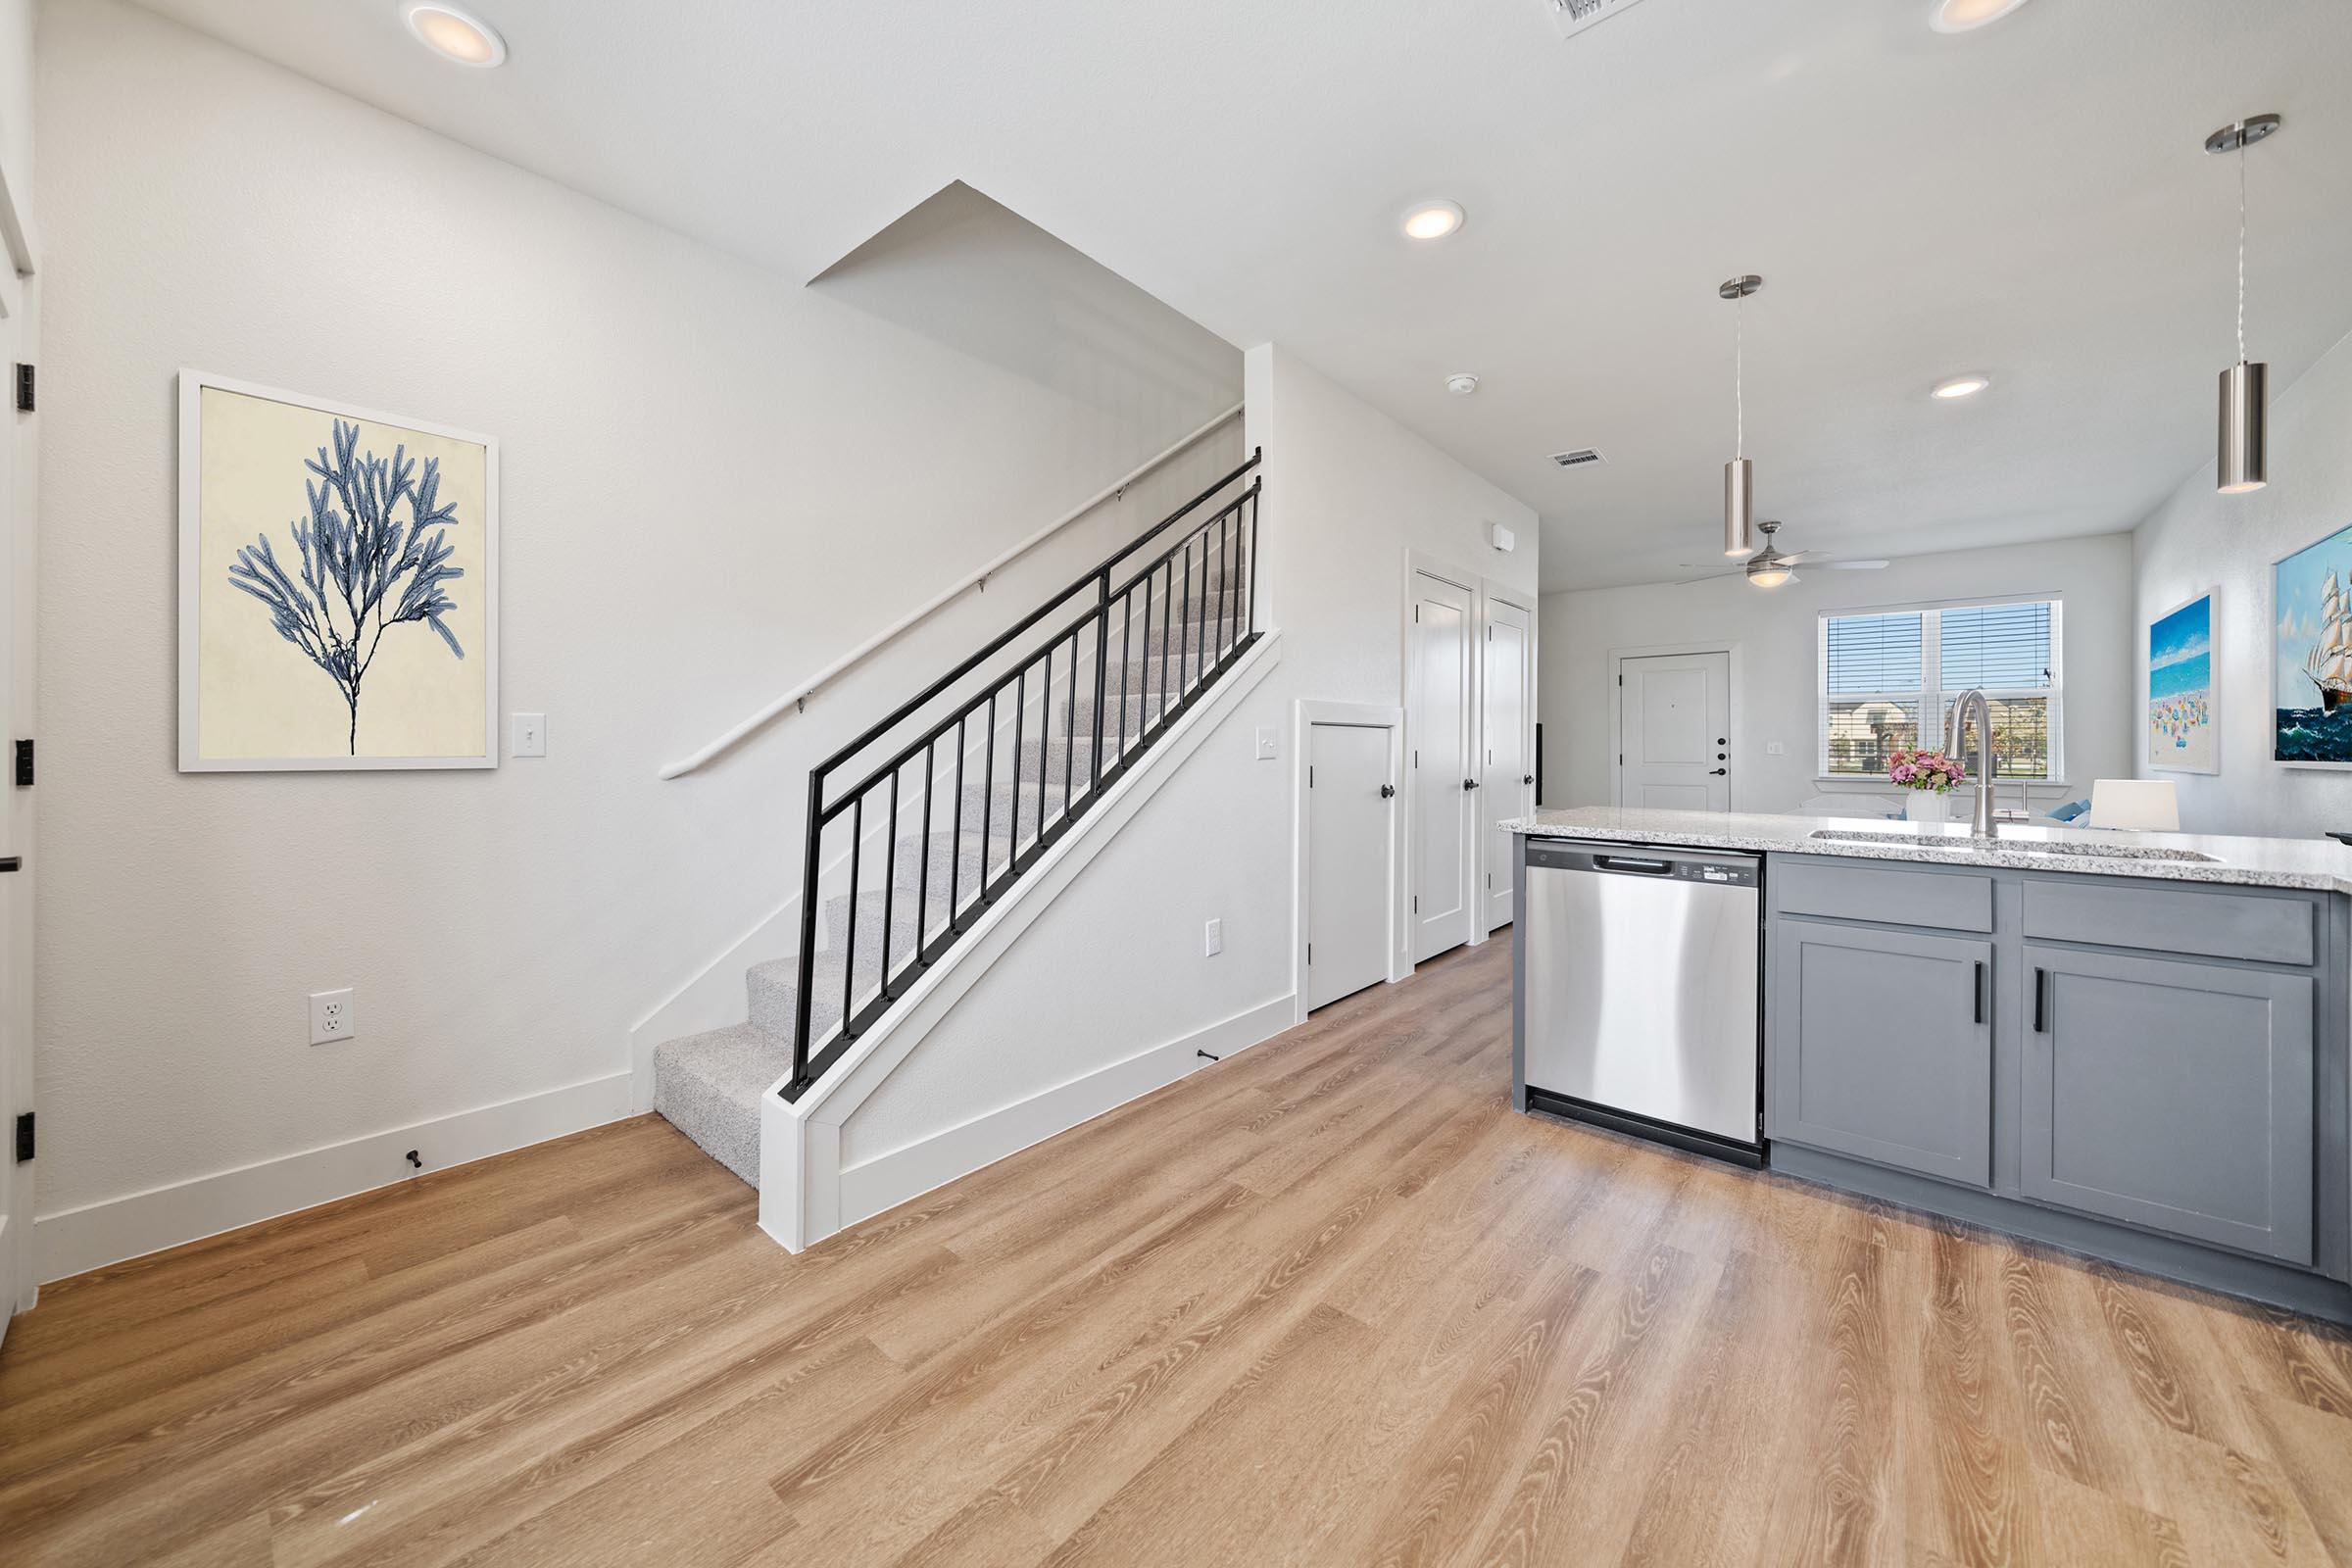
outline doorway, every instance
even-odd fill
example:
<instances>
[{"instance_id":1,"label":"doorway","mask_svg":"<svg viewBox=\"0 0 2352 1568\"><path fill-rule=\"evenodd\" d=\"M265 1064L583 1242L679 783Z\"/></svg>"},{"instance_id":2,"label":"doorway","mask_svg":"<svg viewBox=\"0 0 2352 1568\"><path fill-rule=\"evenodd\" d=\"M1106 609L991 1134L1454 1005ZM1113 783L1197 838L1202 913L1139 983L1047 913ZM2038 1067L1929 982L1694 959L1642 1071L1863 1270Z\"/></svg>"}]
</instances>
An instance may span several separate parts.
<instances>
[{"instance_id":1,"label":"doorway","mask_svg":"<svg viewBox=\"0 0 2352 1568\"><path fill-rule=\"evenodd\" d=\"M1731 742L1734 711L1729 649L1619 656L1616 697L1618 745L1614 800L1623 807L1726 811L1731 806Z\"/></svg>"},{"instance_id":2,"label":"doorway","mask_svg":"<svg viewBox=\"0 0 2352 1568\"><path fill-rule=\"evenodd\" d=\"M1416 564L1409 571L1410 617L1407 623L1406 708L1411 755L1408 776L1411 852L1411 961L1419 962L1484 935L1474 928L1479 902L1472 887L1478 856L1479 815L1474 798L1481 785L1475 764L1475 591L1469 586Z\"/></svg>"},{"instance_id":3,"label":"doorway","mask_svg":"<svg viewBox=\"0 0 2352 1568\"><path fill-rule=\"evenodd\" d=\"M1310 1011L1392 977L1395 826L1396 813L1396 718L1381 722L1311 721L1305 724L1306 780L1302 917L1306 942L1303 972L1304 1011Z\"/></svg>"},{"instance_id":4,"label":"doorway","mask_svg":"<svg viewBox=\"0 0 2352 1568\"><path fill-rule=\"evenodd\" d=\"M1511 835L1497 825L1532 813L1535 808L1534 723L1534 616L1529 606L1500 597L1490 585L1485 596L1484 672L1481 687L1484 770L1478 796L1485 854L1482 887L1485 930L1491 932L1512 922L1516 872Z\"/></svg>"}]
</instances>

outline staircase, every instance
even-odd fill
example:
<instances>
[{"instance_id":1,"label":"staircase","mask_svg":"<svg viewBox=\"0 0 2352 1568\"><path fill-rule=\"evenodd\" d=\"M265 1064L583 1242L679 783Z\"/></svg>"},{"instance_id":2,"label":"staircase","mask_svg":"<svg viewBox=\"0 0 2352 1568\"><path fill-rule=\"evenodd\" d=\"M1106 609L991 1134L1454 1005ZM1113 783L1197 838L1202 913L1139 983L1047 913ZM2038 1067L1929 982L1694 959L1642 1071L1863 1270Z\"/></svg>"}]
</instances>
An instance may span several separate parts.
<instances>
[{"instance_id":1,"label":"staircase","mask_svg":"<svg viewBox=\"0 0 2352 1568\"><path fill-rule=\"evenodd\" d=\"M924 971L950 957L963 934L1254 644L1255 526L1258 454L860 734L810 772L797 955L749 968L746 1022L666 1042L654 1050L654 1108L748 1184L759 1187L762 1100L773 1091L794 1100L878 1023Z\"/></svg>"}]
</instances>

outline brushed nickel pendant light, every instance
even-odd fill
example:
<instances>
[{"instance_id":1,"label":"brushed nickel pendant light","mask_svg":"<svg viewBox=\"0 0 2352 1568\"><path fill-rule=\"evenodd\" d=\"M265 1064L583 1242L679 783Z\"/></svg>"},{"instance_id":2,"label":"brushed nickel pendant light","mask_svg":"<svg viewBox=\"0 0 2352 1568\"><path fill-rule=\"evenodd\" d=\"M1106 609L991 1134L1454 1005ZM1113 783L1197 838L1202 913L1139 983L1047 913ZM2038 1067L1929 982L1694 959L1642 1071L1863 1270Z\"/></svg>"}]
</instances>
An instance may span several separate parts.
<instances>
[{"instance_id":1,"label":"brushed nickel pendant light","mask_svg":"<svg viewBox=\"0 0 2352 1568\"><path fill-rule=\"evenodd\" d=\"M2238 361L2220 375L2217 455L2217 490L2224 494L2238 494L2260 489L2267 483L2267 364L2248 361L2245 341L2246 151L2280 128L2280 116L2269 113L2236 122L2212 133L2203 144L2209 154L2236 153L2238 161L2237 328Z\"/></svg>"},{"instance_id":2,"label":"brushed nickel pendant light","mask_svg":"<svg viewBox=\"0 0 2352 1568\"><path fill-rule=\"evenodd\" d=\"M1743 358L1743 301L1760 290L1763 280L1756 274L1741 274L1719 285L1720 298L1733 302L1736 309L1736 433L1735 458L1725 466L1724 493L1725 556L1744 559L1756 550L1753 534L1752 463L1744 457Z\"/></svg>"}]
</instances>

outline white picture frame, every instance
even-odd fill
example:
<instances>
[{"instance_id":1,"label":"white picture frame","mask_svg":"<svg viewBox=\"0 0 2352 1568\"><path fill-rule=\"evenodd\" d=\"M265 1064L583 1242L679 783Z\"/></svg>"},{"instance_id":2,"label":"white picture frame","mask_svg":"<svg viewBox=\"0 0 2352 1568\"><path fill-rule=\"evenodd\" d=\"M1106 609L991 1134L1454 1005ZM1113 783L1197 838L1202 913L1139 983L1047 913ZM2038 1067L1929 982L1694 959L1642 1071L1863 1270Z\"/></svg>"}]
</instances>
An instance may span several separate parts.
<instances>
[{"instance_id":1,"label":"white picture frame","mask_svg":"<svg viewBox=\"0 0 2352 1568\"><path fill-rule=\"evenodd\" d=\"M350 771L496 768L499 764L499 441L493 436L182 367L178 373L178 766L181 771ZM210 577L228 573L219 537L208 538L205 522L205 394L211 391L319 416L322 447L337 420L480 449L479 548L444 596L478 596L478 650L465 650L437 616L402 621L388 628L379 606L373 633L440 640L480 672L479 746L425 754L365 752L360 743L365 681L347 698L337 677L281 628L276 634L287 643L286 681L323 683L350 707L350 752L338 756L322 748L301 755L251 755L248 749L206 747L204 606L209 597L216 615L247 611L268 627L274 612L251 588L227 601ZM239 529L271 538L274 550L286 550L289 572L307 583L288 536L287 517L300 520L309 480L300 468L288 466L284 504L275 511L239 518ZM462 534L475 524L460 513L449 525ZM470 742L470 717L460 718Z\"/></svg>"}]
</instances>

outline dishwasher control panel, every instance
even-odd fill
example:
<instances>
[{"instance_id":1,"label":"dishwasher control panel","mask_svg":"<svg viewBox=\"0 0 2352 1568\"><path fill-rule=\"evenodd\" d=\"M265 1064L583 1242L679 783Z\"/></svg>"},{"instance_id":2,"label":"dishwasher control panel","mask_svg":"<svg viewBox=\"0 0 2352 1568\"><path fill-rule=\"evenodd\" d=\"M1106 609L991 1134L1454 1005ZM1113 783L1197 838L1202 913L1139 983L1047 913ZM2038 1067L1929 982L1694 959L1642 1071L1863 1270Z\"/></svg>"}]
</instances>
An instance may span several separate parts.
<instances>
[{"instance_id":1,"label":"dishwasher control panel","mask_svg":"<svg viewBox=\"0 0 2352 1568\"><path fill-rule=\"evenodd\" d=\"M1527 850L1527 865L1532 869L1578 870L1751 889L1760 886L1759 861L1751 856L1724 856L1718 853L1639 846L1598 845L1586 842L1545 842L1530 838Z\"/></svg>"}]
</instances>

